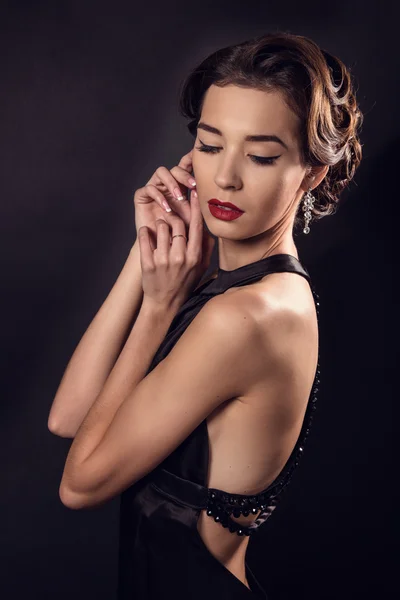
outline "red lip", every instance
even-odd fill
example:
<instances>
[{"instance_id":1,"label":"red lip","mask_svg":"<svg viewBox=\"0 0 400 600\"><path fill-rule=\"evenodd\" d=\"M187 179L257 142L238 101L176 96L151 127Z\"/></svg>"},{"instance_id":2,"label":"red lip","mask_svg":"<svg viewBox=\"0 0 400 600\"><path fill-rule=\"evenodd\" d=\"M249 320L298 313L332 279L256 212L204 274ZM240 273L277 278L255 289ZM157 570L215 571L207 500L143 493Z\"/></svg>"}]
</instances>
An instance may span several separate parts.
<instances>
[{"instance_id":1,"label":"red lip","mask_svg":"<svg viewBox=\"0 0 400 600\"><path fill-rule=\"evenodd\" d=\"M233 209L239 212L245 212L233 204L229 202L223 202L217 199L211 199L207 202L210 204L214 205L218 205Z\"/></svg>"}]
</instances>

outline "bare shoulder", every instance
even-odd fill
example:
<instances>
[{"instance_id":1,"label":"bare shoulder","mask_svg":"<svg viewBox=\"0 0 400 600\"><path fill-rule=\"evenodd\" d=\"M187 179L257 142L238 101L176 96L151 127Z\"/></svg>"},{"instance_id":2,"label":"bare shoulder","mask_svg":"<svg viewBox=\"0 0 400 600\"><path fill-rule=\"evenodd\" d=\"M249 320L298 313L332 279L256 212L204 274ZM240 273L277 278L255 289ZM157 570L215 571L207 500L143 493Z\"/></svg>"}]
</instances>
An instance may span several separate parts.
<instances>
[{"instance_id":1,"label":"bare shoulder","mask_svg":"<svg viewBox=\"0 0 400 600\"><path fill-rule=\"evenodd\" d=\"M258 330L257 343L247 349L255 361L259 356L263 356L264 376L268 376L265 366L265 358L276 371L278 365L283 372L293 369L293 365L300 351L309 352L314 356L318 345L318 326L314 299L308 281L303 277L295 273L272 273L257 282L247 285L229 289L220 298L233 320L235 311L247 316L247 320Z\"/></svg>"},{"instance_id":2,"label":"bare shoulder","mask_svg":"<svg viewBox=\"0 0 400 600\"><path fill-rule=\"evenodd\" d=\"M231 396L242 396L248 389L249 381L255 382L260 380L265 372L265 337L263 329L260 325L262 321L262 304L256 295L243 293L233 294L222 293L211 298L203 307L194 320L191 339L194 345L198 347L199 343L203 347L202 360L208 363L220 361L220 377L226 377L233 381L237 380L236 393Z\"/></svg>"},{"instance_id":3,"label":"bare shoulder","mask_svg":"<svg viewBox=\"0 0 400 600\"><path fill-rule=\"evenodd\" d=\"M229 288L223 295L227 301L241 308L247 307L258 321L266 319L270 322L282 318L306 322L315 321L316 313L314 300L310 286L307 280L299 274L287 272L269 274L257 282L244 286Z\"/></svg>"},{"instance_id":4,"label":"bare shoulder","mask_svg":"<svg viewBox=\"0 0 400 600\"><path fill-rule=\"evenodd\" d=\"M254 338L258 333L258 328L257 311L259 307L259 301L256 296L241 294L235 296L223 293L211 298L201 310L196 318L199 329L204 328L204 335L211 336L217 339L224 335L225 338L234 338L238 341L245 342L254 342Z\"/></svg>"},{"instance_id":5,"label":"bare shoulder","mask_svg":"<svg viewBox=\"0 0 400 600\"><path fill-rule=\"evenodd\" d=\"M230 341L239 351L242 370L243 389L248 390L254 386L266 381L272 376L285 378L297 370L309 372L311 376L318 346L318 328L315 305L311 289L307 280L299 274L282 272L270 274L258 281L249 285L234 287L208 301L198 315L198 331L214 339L216 347L227 347ZM303 356L304 360L299 361L299 356Z\"/></svg>"}]
</instances>

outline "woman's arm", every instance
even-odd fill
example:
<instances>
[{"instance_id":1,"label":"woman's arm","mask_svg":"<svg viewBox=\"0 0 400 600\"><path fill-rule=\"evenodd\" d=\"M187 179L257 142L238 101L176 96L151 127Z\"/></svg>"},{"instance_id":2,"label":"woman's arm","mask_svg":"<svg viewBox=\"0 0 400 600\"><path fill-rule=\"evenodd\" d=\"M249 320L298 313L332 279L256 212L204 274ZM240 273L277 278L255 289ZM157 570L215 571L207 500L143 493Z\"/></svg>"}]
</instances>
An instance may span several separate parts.
<instances>
[{"instance_id":1,"label":"woman's arm","mask_svg":"<svg viewBox=\"0 0 400 600\"><path fill-rule=\"evenodd\" d=\"M156 352L166 335L176 313L176 309L165 309L147 305L144 301L130 335L101 392L86 415L73 440L66 462L60 486L60 496L64 502L66 498L70 497L74 487L77 471L80 477L81 465L86 458L94 452L106 434L116 414L126 398L132 396L139 383L146 379L146 373ZM126 420L125 425L131 427L130 423Z\"/></svg>"},{"instance_id":2,"label":"woman's arm","mask_svg":"<svg viewBox=\"0 0 400 600\"><path fill-rule=\"evenodd\" d=\"M242 302L225 298L222 294L209 299L192 321L167 356L146 376L146 371L174 316L174 312L145 308L145 300L133 329L134 335L127 342L101 393L85 418L70 448L59 489L60 498L64 505L74 509L86 508L100 504L115 496L150 472L163 460L211 413L224 402L244 395L251 381L264 379L269 359L265 354L259 322L254 318L251 300L244 294ZM152 323L152 334L147 333ZM271 369L276 370L274 360ZM276 334L276 328L270 333Z\"/></svg>"},{"instance_id":3,"label":"woman's arm","mask_svg":"<svg viewBox=\"0 0 400 600\"><path fill-rule=\"evenodd\" d=\"M67 366L52 404L48 420L48 426L51 432L62 437L73 438L89 410L102 389L138 316L143 298L139 243L137 238L116 282L77 346Z\"/></svg>"}]
</instances>

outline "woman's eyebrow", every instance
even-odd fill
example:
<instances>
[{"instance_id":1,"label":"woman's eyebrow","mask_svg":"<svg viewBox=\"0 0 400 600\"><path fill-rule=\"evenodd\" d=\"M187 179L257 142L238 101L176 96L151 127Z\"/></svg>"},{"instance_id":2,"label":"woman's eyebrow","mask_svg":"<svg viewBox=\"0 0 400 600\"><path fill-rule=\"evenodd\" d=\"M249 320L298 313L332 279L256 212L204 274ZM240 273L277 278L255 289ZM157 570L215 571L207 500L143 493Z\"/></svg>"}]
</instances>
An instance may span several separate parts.
<instances>
[{"instance_id":1,"label":"woman's eyebrow","mask_svg":"<svg viewBox=\"0 0 400 600\"><path fill-rule=\"evenodd\" d=\"M277 136L275 135L257 134L259 135L248 135L245 137L245 141L262 142L275 142L279 143L287 150L289 150L288 146ZM222 136L222 132L216 128L212 126L200 121L197 126L197 129L202 129L209 132Z\"/></svg>"}]
</instances>

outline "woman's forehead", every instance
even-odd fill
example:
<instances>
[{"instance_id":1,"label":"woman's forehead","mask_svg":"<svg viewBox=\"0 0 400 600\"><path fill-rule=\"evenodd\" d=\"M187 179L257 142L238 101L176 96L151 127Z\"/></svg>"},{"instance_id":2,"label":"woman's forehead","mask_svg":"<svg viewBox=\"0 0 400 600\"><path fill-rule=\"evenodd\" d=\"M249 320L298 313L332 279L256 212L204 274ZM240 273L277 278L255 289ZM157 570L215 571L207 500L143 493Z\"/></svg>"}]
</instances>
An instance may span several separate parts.
<instances>
[{"instance_id":1,"label":"woman's forehead","mask_svg":"<svg viewBox=\"0 0 400 600\"><path fill-rule=\"evenodd\" d=\"M250 135L276 135L285 142L288 146L294 143L298 131L299 119L287 105L281 93L276 90L270 92L232 85L221 87L213 85L206 92L203 103L200 122L205 122L220 131L223 137L245 138Z\"/></svg>"}]
</instances>

